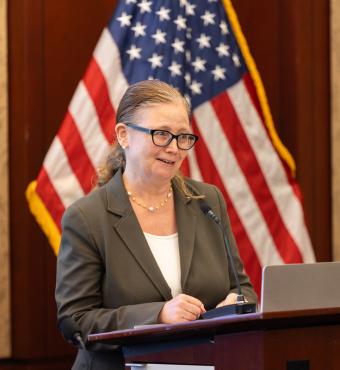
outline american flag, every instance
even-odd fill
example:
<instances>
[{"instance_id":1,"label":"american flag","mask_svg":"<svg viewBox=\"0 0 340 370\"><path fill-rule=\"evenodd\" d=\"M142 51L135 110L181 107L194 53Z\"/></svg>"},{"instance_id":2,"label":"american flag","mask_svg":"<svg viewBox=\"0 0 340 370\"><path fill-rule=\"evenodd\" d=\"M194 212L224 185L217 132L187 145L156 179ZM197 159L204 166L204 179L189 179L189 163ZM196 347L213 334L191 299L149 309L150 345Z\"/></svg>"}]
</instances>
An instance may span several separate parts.
<instances>
[{"instance_id":1,"label":"american flag","mask_svg":"<svg viewBox=\"0 0 340 370\"><path fill-rule=\"evenodd\" d=\"M194 178L215 184L221 189L225 197L234 234L247 272L259 294L261 281L261 269L264 265L314 261L314 256L304 218L299 189L293 177L294 162L276 134L262 84L254 62L250 54L235 13L229 0L209 0L205 1L183 0L126 0L119 3L109 25L104 29L85 74L75 92L64 120L45 158L37 180L29 185L27 192L30 209L48 237L54 251L58 252L61 230L60 221L65 208L92 189L98 166L102 164L114 138L115 112L124 92L130 84L147 79L160 79L178 88L191 103L193 111L193 130L202 138L189 155L183 171Z\"/></svg>"}]
</instances>

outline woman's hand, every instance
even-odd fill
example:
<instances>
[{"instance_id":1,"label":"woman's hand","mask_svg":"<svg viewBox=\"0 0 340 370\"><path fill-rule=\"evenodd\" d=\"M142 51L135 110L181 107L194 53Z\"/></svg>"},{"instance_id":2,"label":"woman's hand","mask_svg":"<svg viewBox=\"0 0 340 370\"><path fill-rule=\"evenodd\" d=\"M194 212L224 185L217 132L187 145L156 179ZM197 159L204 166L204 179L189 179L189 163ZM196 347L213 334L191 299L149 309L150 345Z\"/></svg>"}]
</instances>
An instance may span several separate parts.
<instances>
[{"instance_id":1,"label":"woman's hand","mask_svg":"<svg viewBox=\"0 0 340 370\"><path fill-rule=\"evenodd\" d=\"M169 301L168 300L165 304L159 315L159 323L175 323L191 321L196 320L200 315L206 311L202 302L194 297L184 294L180 294Z\"/></svg>"},{"instance_id":2,"label":"woman's hand","mask_svg":"<svg viewBox=\"0 0 340 370\"><path fill-rule=\"evenodd\" d=\"M237 294L235 293L229 293L225 299L216 306L216 307L220 307L232 304L235 304L237 301Z\"/></svg>"}]
</instances>

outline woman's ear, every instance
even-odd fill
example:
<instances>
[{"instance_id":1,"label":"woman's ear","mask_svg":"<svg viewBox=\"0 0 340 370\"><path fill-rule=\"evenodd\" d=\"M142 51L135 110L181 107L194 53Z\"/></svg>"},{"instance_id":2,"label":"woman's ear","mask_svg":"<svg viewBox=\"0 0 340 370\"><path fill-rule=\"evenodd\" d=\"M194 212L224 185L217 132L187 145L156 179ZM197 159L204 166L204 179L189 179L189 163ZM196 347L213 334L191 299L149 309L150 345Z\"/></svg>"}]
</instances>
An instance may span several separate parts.
<instances>
[{"instance_id":1,"label":"woman's ear","mask_svg":"<svg viewBox=\"0 0 340 370\"><path fill-rule=\"evenodd\" d=\"M127 126L122 123L118 123L115 127L115 131L117 139L118 142L123 149L126 149L128 146L128 136L126 127Z\"/></svg>"}]
</instances>

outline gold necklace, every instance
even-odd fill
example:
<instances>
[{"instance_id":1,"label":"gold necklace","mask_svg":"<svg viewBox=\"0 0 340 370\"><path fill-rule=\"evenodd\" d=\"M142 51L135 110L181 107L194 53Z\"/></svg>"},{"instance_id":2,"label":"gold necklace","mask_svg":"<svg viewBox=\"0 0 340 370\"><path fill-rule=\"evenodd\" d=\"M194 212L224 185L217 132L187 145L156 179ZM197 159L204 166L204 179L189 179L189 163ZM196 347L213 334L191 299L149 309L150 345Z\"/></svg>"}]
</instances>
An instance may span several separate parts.
<instances>
[{"instance_id":1,"label":"gold necklace","mask_svg":"<svg viewBox=\"0 0 340 370\"><path fill-rule=\"evenodd\" d=\"M172 195L172 187L170 186L167 194L165 199L157 206L147 206L141 202L135 197L131 191L127 190L127 193L131 200L139 206L149 211L149 212L153 212L157 211L161 208L165 206L165 205L171 197Z\"/></svg>"}]
</instances>

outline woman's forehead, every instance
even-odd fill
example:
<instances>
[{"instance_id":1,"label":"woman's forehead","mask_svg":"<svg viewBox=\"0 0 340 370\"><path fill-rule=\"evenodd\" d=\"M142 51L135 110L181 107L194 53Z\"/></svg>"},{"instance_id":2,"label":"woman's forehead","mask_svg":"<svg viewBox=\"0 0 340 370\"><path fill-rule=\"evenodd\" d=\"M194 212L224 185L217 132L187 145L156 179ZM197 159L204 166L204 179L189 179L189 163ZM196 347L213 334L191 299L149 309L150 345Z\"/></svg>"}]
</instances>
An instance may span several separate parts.
<instances>
[{"instance_id":1,"label":"woman's forehead","mask_svg":"<svg viewBox=\"0 0 340 370\"><path fill-rule=\"evenodd\" d=\"M180 131L190 131L190 126L189 117L186 109L184 105L180 105L175 103L164 103L160 104L155 104L151 106L147 106L140 109L136 113L131 120L136 123L152 129L163 129L175 132Z\"/></svg>"}]
</instances>

